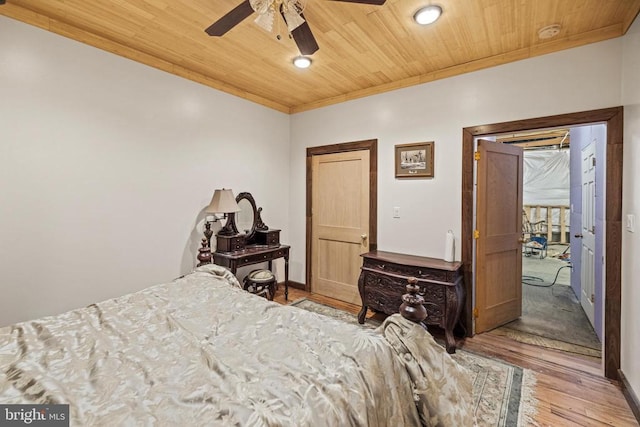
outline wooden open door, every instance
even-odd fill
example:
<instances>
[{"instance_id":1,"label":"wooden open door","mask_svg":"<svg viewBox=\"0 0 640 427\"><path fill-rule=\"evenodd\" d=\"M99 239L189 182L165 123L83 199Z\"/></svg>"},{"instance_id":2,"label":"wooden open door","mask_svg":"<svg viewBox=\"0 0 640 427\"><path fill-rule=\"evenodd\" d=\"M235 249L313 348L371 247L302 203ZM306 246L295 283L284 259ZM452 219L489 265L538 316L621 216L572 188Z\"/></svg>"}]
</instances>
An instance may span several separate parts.
<instances>
[{"instance_id":1,"label":"wooden open door","mask_svg":"<svg viewBox=\"0 0 640 427\"><path fill-rule=\"evenodd\" d=\"M522 148L484 140L478 140L477 159L476 249L475 285L476 289L475 332L478 333L492 329L520 317L522 309L522 230L523 152Z\"/></svg>"},{"instance_id":2,"label":"wooden open door","mask_svg":"<svg viewBox=\"0 0 640 427\"><path fill-rule=\"evenodd\" d=\"M361 254L369 251L370 159L369 149L313 156L312 161L312 262L311 291L354 304L361 304L357 283L362 263Z\"/></svg>"}]
</instances>

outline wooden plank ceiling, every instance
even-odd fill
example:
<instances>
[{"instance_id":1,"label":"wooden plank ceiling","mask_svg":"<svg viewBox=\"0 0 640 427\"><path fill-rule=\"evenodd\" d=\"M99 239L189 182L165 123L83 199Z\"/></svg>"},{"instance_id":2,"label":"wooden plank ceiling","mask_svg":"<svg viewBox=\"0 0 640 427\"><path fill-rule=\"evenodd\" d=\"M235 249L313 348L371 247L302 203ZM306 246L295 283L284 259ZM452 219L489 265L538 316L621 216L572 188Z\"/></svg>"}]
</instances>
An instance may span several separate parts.
<instances>
[{"instance_id":1,"label":"wooden plank ceiling","mask_svg":"<svg viewBox=\"0 0 640 427\"><path fill-rule=\"evenodd\" d=\"M312 56L312 67L305 70L294 69L290 61L299 54L294 42L287 37L277 40L274 33L268 33L253 22L255 13L220 38L209 37L203 30L239 4L243 0L8 0L0 8L0 14L16 19L287 113L294 113L447 77L624 35L640 10L640 0L438 0L444 12L440 20L431 26L420 27L411 20L415 10L431 2L427 0L387 0L383 7L325 0L308 0L304 14L321 49ZM559 23L562 27L559 35L549 40L540 40L537 35L539 28Z\"/></svg>"}]
</instances>

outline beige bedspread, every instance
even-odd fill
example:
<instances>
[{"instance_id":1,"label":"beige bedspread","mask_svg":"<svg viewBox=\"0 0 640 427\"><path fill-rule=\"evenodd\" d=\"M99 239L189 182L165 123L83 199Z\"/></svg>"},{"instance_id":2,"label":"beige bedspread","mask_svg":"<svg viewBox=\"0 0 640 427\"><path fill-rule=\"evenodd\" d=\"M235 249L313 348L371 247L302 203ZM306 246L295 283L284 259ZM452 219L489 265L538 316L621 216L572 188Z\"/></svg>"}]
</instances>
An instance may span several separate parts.
<instances>
[{"instance_id":1,"label":"beige bedspread","mask_svg":"<svg viewBox=\"0 0 640 427\"><path fill-rule=\"evenodd\" d=\"M0 329L0 403L69 403L72 425L129 425L188 426L211 425L257 426L412 426L421 424L414 400L410 377L392 348L380 333L344 323L300 309L276 304L243 292L228 271L216 266L206 266L176 281L65 313Z\"/></svg>"},{"instance_id":2,"label":"beige bedspread","mask_svg":"<svg viewBox=\"0 0 640 427\"><path fill-rule=\"evenodd\" d=\"M474 425L471 375L448 355L422 327L405 319L399 315L394 315L387 318L380 328L387 341L392 345L403 362L411 378L422 423L426 426L442 427L455 426L470 426Z\"/></svg>"}]
</instances>

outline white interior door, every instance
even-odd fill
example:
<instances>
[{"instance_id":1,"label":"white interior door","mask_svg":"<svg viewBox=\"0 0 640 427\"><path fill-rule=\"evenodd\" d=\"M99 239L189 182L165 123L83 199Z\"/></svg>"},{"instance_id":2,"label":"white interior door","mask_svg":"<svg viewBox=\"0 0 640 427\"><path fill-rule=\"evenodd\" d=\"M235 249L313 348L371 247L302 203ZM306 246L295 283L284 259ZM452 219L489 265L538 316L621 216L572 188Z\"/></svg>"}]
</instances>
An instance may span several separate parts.
<instances>
[{"instance_id":1,"label":"white interior door","mask_svg":"<svg viewBox=\"0 0 640 427\"><path fill-rule=\"evenodd\" d=\"M596 194L595 179L596 162L595 157L595 144L591 142L582 149L582 228L581 233L582 237L581 254L581 304L589 320L594 327L595 275L595 198Z\"/></svg>"}]
</instances>

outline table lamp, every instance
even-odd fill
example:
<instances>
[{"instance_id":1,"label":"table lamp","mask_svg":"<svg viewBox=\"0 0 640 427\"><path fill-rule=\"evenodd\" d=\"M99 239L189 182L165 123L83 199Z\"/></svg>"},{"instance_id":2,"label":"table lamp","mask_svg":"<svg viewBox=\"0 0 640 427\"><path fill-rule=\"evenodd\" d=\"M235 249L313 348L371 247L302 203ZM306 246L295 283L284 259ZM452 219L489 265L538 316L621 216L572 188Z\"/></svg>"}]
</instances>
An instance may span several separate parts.
<instances>
[{"instance_id":1,"label":"table lamp","mask_svg":"<svg viewBox=\"0 0 640 427\"><path fill-rule=\"evenodd\" d=\"M209 205L205 210L206 213L214 215L208 216L205 225L205 230L204 234L210 246L210 240L213 233L211 230L211 224L220 220L221 219L226 219L228 214L231 213L239 212L240 208L236 202L235 197L231 189L223 189L225 188L215 190ZM218 233L218 234L226 236L235 234L229 221L227 220L225 224ZM223 218L218 218L216 214L223 214Z\"/></svg>"}]
</instances>

